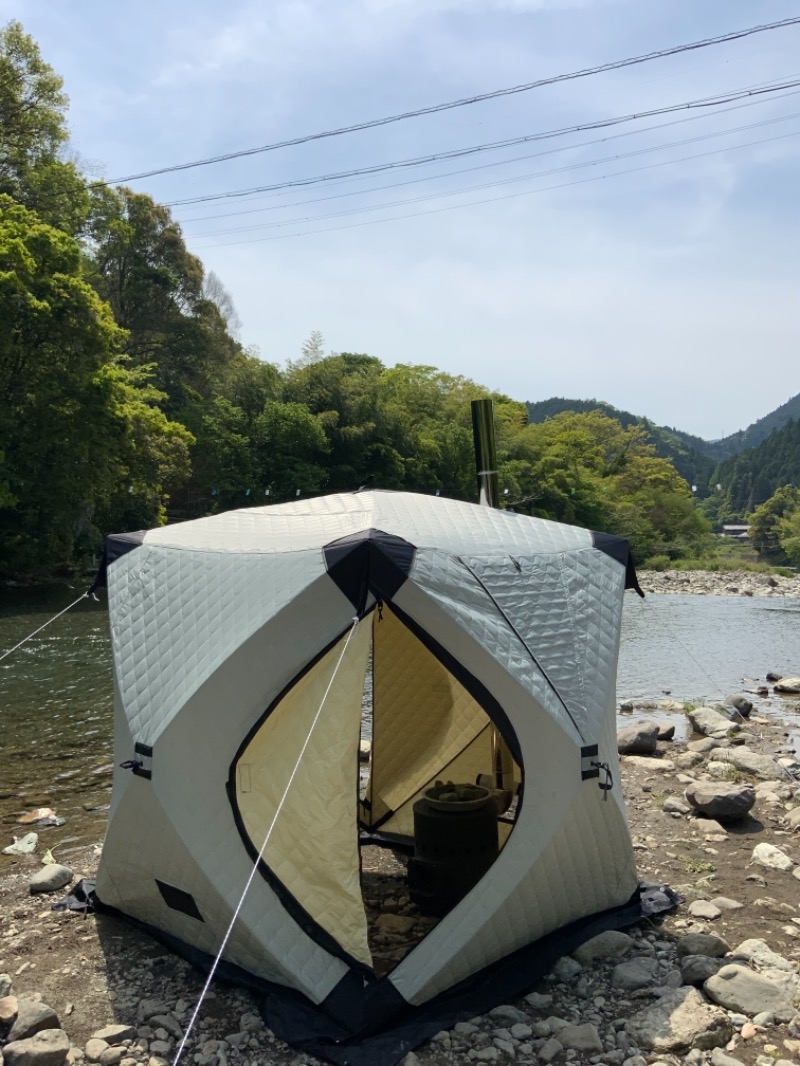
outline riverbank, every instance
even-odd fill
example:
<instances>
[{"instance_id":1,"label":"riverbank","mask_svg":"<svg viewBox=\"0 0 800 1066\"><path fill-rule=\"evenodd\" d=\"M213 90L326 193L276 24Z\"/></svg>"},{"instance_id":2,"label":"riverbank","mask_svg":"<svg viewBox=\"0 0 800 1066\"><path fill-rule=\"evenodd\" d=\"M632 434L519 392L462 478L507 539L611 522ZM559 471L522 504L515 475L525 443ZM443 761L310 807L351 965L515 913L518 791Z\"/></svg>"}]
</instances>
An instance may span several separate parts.
<instances>
[{"instance_id":1,"label":"riverbank","mask_svg":"<svg viewBox=\"0 0 800 1066\"><path fill-rule=\"evenodd\" d=\"M669 570L665 571L641 570L638 574L640 586L645 593L668 593L686 595L729 595L768 597L778 597L787 596L800 598L800 573L787 577L780 574L742 570L720 571Z\"/></svg>"},{"instance_id":2,"label":"riverbank","mask_svg":"<svg viewBox=\"0 0 800 1066\"><path fill-rule=\"evenodd\" d=\"M658 740L650 755L623 755L621 773L640 877L670 884L685 901L662 921L646 921L590 950L564 960L527 996L443 1032L407 1057L407 1066L443 1066L467 1061L642 1066L656 1063L766 1066L800 1061L800 923L800 843L795 835L800 819L800 793L790 731L773 715L760 714L758 699L748 720L727 723L716 739ZM120 919L52 911L52 900L64 894L30 895L31 876L42 867L38 856L18 858L0 881L0 990L0 1026L20 1010L18 1033L43 1024L66 1034L47 1060L15 1057L14 1048L6 1051L6 1066L55 1066L87 1060L105 1066L161 1066L171 1061L202 989L202 979L185 963ZM255 998L245 990L216 985L204 1004L182 1060L201 1066L298 1066L316 1061L281 1044L263 1025ZM751 787L754 805L745 816L732 823L701 817L686 799L687 792L721 783ZM722 1007L701 984L724 963L733 975ZM68 859L74 878L93 875L99 849L83 848ZM686 720L683 707L659 708L659 734L666 737L665 712L678 724ZM756 849L785 868L765 866ZM799 711L798 701L787 701L787 711ZM627 729L631 718L621 717L619 729Z\"/></svg>"}]
</instances>

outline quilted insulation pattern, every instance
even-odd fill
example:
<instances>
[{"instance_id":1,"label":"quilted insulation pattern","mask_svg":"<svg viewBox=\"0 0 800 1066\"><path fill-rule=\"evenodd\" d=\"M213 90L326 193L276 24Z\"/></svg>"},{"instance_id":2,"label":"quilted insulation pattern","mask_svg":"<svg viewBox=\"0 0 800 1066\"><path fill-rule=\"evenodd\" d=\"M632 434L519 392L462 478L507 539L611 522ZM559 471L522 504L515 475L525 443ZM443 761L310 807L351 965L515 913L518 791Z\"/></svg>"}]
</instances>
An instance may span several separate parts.
<instances>
[{"instance_id":1,"label":"quilted insulation pattern","mask_svg":"<svg viewBox=\"0 0 800 1066\"><path fill-rule=\"evenodd\" d=\"M475 575L520 636L566 705L583 738L593 737L605 710L605 695L614 689L625 572L616 561L593 549L543 558L463 557L463 561Z\"/></svg>"},{"instance_id":2,"label":"quilted insulation pattern","mask_svg":"<svg viewBox=\"0 0 800 1066\"><path fill-rule=\"evenodd\" d=\"M325 570L320 552L238 556L232 553L184 551L152 546L148 542L117 561L109 571L109 604L115 669L121 697L135 739L151 745L184 703L225 660L272 615L279 611Z\"/></svg>"},{"instance_id":3,"label":"quilted insulation pattern","mask_svg":"<svg viewBox=\"0 0 800 1066\"><path fill-rule=\"evenodd\" d=\"M244 509L148 531L144 544L177 547L199 552L216 551L240 555L298 551L319 547L348 534L372 528L394 533L418 547L437 547L444 551L481 553L502 550L532 554L569 550L592 545L591 534L584 529L439 497L380 491L367 491L327 496L266 507Z\"/></svg>"},{"instance_id":4,"label":"quilted insulation pattern","mask_svg":"<svg viewBox=\"0 0 800 1066\"><path fill-rule=\"evenodd\" d=\"M615 803L603 802L594 780L585 783L546 847L532 859L519 848L509 847L524 830L519 823L493 867L479 884L398 967L389 979L410 1002L419 1005L489 964L577 918L625 903L636 889L637 878L626 821Z\"/></svg>"}]
</instances>

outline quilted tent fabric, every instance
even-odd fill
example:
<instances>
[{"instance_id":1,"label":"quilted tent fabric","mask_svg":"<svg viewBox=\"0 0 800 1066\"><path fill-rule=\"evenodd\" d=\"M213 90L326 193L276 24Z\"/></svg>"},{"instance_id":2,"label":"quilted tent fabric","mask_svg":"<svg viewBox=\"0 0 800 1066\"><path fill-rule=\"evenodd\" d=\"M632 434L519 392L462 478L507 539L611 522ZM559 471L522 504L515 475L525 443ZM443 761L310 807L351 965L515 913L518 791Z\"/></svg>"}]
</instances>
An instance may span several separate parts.
<instances>
[{"instance_id":1,"label":"quilted tent fabric","mask_svg":"<svg viewBox=\"0 0 800 1066\"><path fill-rule=\"evenodd\" d=\"M238 904L242 905L222 959L246 974L300 996L335 1025L339 1043L433 1003L490 967L570 924L626 906L637 889L633 854L620 789L598 789L599 763L616 779L615 680L627 557L624 545L615 556L595 546L591 531L435 497L375 490L237 511L146 532L107 567L115 679L115 777L109 825L96 887L101 901L212 959ZM437 777L451 772L470 780L491 760L490 730L497 729L512 750L520 789L513 828L502 826L500 855L489 870L385 978L375 978L359 884L358 822L411 838L414 802ZM378 552L382 535L408 546L408 565L392 584L385 605L370 572L372 549L358 556L360 595L347 597L326 564L326 547L368 535ZM370 810L358 802L359 705L370 650L375 656ZM364 614L338 685L328 685L356 613Z\"/></svg>"}]
</instances>

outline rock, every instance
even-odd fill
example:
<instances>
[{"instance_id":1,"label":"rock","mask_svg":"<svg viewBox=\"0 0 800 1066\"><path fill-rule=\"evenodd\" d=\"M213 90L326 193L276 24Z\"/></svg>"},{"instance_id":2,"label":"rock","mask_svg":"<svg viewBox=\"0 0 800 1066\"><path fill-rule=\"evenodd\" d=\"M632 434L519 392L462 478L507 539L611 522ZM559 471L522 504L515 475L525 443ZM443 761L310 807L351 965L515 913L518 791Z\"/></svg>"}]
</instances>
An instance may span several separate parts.
<instances>
[{"instance_id":1,"label":"rock","mask_svg":"<svg viewBox=\"0 0 800 1066\"><path fill-rule=\"evenodd\" d=\"M688 786L685 792L686 801L697 811L711 818L726 822L740 820L747 816L754 804L756 798L755 791L751 786L731 783L698 781Z\"/></svg>"},{"instance_id":2,"label":"rock","mask_svg":"<svg viewBox=\"0 0 800 1066\"><path fill-rule=\"evenodd\" d=\"M665 813L685 815L690 814L692 808L687 804L675 797L666 797L666 799L663 804L662 809Z\"/></svg>"},{"instance_id":3,"label":"rock","mask_svg":"<svg viewBox=\"0 0 800 1066\"><path fill-rule=\"evenodd\" d=\"M29 884L30 894L45 893L60 890L70 883L74 875L68 867L54 863L42 867L34 873Z\"/></svg>"},{"instance_id":4,"label":"rock","mask_svg":"<svg viewBox=\"0 0 800 1066\"><path fill-rule=\"evenodd\" d=\"M563 1046L557 1038L551 1036L541 1047L538 1052L538 1058L544 1062L549 1062L564 1050Z\"/></svg>"},{"instance_id":5,"label":"rock","mask_svg":"<svg viewBox=\"0 0 800 1066\"><path fill-rule=\"evenodd\" d=\"M658 961L654 958L641 957L617 964L613 970L611 980L612 987L627 991L632 991L649 986L654 981L659 968Z\"/></svg>"},{"instance_id":6,"label":"rock","mask_svg":"<svg viewBox=\"0 0 800 1066\"><path fill-rule=\"evenodd\" d=\"M789 1021L794 1015L794 1009L783 988L759 974L742 965L731 963L722 967L717 974L707 979L704 985L704 991L711 1000L729 1010L752 1015L768 1011L781 1021Z\"/></svg>"},{"instance_id":7,"label":"rock","mask_svg":"<svg viewBox=\"0 0 800 1066\"><path fill-rule=\"evenodd\" d=\"M553 995L534 992L524 996L525 1001L532 1009L539 1010L544 1010L551 1007L553 1000Z\"/></svg>"},{"instance_id":8,"label":"rock","mask_svg":"<svg viewBox=\"0 0 800 1066\"><path fill-rule=\"evenodd\" d=\"M385 913L378 916L375 926L377 932L384 935L407 936L413 929L416 923L416 918L390 913Z\"/></svg>"},{"instance_id":9,"label":"rock","mask_svg":"<svg viewBox=\"0 0 800 1066\"><path fill-rule=\"evenodd\" d=\"M45 1004L28 999L19 998L17 1017L8 1035L8 1041L21 1041L32 1037L37 1033L44 1030L60 1030L60 1022L54 1010Z\"/></svg>"},{"instance_id":10,"label":"rock","mask_svg":"<svg viewBox=\"0 0 800 1066\"><path fill-rule=\"evenodd\" d=\"M689 751L698 753L702 755L707 754L719 746L719 742L709 737L703 737L702 739L689 741L686 746Z\"/></svg>"},{"instance_id":11,"label":"rock","mask_svg":"<svg viewBox=\"0 0 800 1066\"><path fill-rule=\"evenodd\" d=\"M684 770L689 770L701 764L704 760L703 754L695 751L685 751L676 756L674 760L677 768Z\"/></svg>"},{"instance_id":12,"label":"rock","mask_svg":"<svg viewBox=\"0 0 800 1066\"><path fill-rule=\"evenodd\" d=\"M162 1015L154 1015L148 1020L148 1024L153 1027L162 1028L170 1035L180 1041L183 1037L183 1030L177 1019L171 1014L166 1014Z\"/></svg>"},{"instance_id":13,"label":"rock","mask_svg":"<svg viewBox=\"0 0 800 1066\"><path fill-rule=\"evenodd\" d=\"M156 999L143 999L138 1003L137 1015L139 1022L144 1022L157 1015L161 1015L169 1013L169 1007L162 1000Z\"/></svg>"},{"instance_id":14,"label":"rock","mask_svg":"<svg viewBox=\"0 0 800 1066\"><path fill-rule=\"evenodd\" d=\"M745 746L716 748L711 755L712 761L726 763L743 772L764 780L778 780L784 778L784 772L773 758L765 754L753 751Z\"/></svg>"},{"instance_id":15,"label":"rock","mask_svg":"<svg viewBox=\"0 0 800 1066\"><path fill-rule=\"evenodd\" d=\"M57 1027L40 1031L31 1037L7 1043L2 1051L4 1066L61 1066L65 1063L70 1047L70 1040L66 1033Z\"/></svg>"},{"instance_id":16,"label":"rock","mask_svg":"<svg viewBox=\"0 0 800 1066\"><path fill-rule=\"evenodd\" d=\"M778 693L789 694L800 694L800 677L795 677L791 678L784 678L774 684L774 691Z\"/></svg>"},{"instance_id":17,"label":"rock","mask_svg":"<svg viewBox=\"0 0 800 1066\"><path fill-rule=\"evenodd\" d=\"M630 756L625 756L625 764L653 772L670 773L675 771L675 762L671 759L632 755Z\"/></svg>"},{"instance_id":18,"label":"rock","mask_svg":"<svg viewBox=\"0 0 800 1066\"><path fill-rule=\"evenodd\" d=\"M753 703L743 694L733 694L726 697L724 703L738 711L744 717L749 717L753 709Z\"/></svg>"},{"instance_id":19,"label":"rock","mask_svg":"<svg viewBox=\"0 0 800 1066\"><path fill-rule=\"evenodd\" d=\"M603 1044L596 1026L590 1023L568 1024L559 1031L558 1038L564 1048L587 1052L603 1052Z\"/></svg>"},{"instance_id":20,"label":"rock","mask_svg":"<svg viewBox=\"0 0 800 1066\"><path fill-rule=\"evenodd\" d=\"M794 866L793 862L786 853L776 846L764 842L756 845L752 854L752 861L762 866L769 868L787 872L792 870Z\"/></svg>"},{"instance_id":21,"label":"rock","mask_svg":"<svg viewBox=\"0 0 800 1066\"><path fill-rule=\"evenodd\" d=\"M632 937L622 931L610 930L599 934L578 947L572 954L575 959L583 966L587 966L599 959L619 959L631 951L635 943Z\"/></svg>"},{"instance_id":22,"label":"rock","mask_svg":"<svg viewBox=\"0 0 800 1066\"><path fill-rule=\"evenodd\" d=\"M644 1008L625 1022L625 1031L639 1048L660 1052L683 1052L693 1048L704 1050L725 1045L732 1034L732 1027L726 1015L718 1008L708 1004L699 991L691 986L665 992L653 1007Z\"/></svg>"},{"instance_id":23,"label":"rock","mask_svg":"<svg viewBox=\"0 0 800 1066\"><path fill-rule=\"evenodd\" d=\"M661 724L658 728L658 741L673 741L675 734L675 725L669 725Z\"/></svg>"},{"instance_id":24,"label":"rock","mask_svg":"<svg viewBox=\"0 0 800 1066\"><path fill-rule=\"evenodd\" d=\"M17 1017L18 1009L18 1001L16 996L8 995L0 998L0 1028L5 1028L10 1026Z\"/></svg>"},{"instance_id":25,"label":"rock","mask_svg":"<svg viewBox=\"0 0 800 1066\"><path fill-rule=\"evenodd\" d=\"M720 896L712 899L711 902L723 911L734 911L743 909L744 905L740 902L729 898Z\"/></svg>"},{"instance_id":26,"label":"rock","mask_svg":"<svg viewBox=\"0 0 800 1066\"><path fill-rule=\"evenodd\" d=\"M0 998L10 995L12 987L12 981L10 975L6 973L0 973Z\"/></svg>"},{"instance_id":27,"label":"rock","mask_svg":"<svg viewBox=\"0 0 800 1066\"><path fill-rule=\"evenodd\" d=\"M782 675L778 673L773 671L769 671L766 675L766 679L769 683L773 683L778 682L782 680Z\"/></svg>"},{"instance_id":28,"label":"rock","mask_svg":"<svg viewBox=\"0 0 800 1066\"><path fill-rule=\"evenodd\" d=\"M38 836L35 832L31 832L19 838L14 835L13 843L2 850L3 854L18 856L30 855L35 852L38 842Z\"/></svg>"},{"instance_id":29,"label":"rock","mask_svg":"<svg viewBox=\"0 0 800 1066\"><path fill-rule=\"evenodd\" d=\"M135 1027L129 1025L113 1024L105 1027L92 1034L92 1039L96 1039L104 1041L109 1045L119 1044L126 1040L135 1040L137 1036L137 1031Z\"/></svg>"},{"instance_id":30,"label":"rock","mask_svg":"<svg viewBox=\"0 0 800 1066\"><path fill-rule=\"evenodd\" d=\"M618 732L617 741L619 754L632 755L651 755L655 753L657 746L659 727L655 722L649 722L645 721L632 724Z\"/></svg>"},{"instance_id":31,"label":"rock","mask_svg":"<svg viewBox=\"0 0 800 1066\"><path fill-rule=\"evenodd\" d=\"M730 1056L719 1048L714 1048L711 1053L711 1062L712 1066L742 1066L741 1061Z\"/></svg>"},{"instance_id":32,"label":"rock","mask_svg":"<svg viewBox=\"0 0 800 1066\"><path fill-rule=\"evenodd\" d=\"M742 941L731 953L734 957L744 959L763 969L780 970L791 973L795 972L795 967L792 962L770 949L765 940L754 938Z\"/></svg>"},{"instance_id":33,"label":"rock","mask_svg":"<svg viewBox=\"0 0 800 1066\"><path fill-rule=\"evenodd\" d=\"M508 1004L502 1004L489 1010L489 1016L498 1021L505 1022L511 1024L527 1022L528 1016L518 1008Z\"/></svg>"},{"instance_id":34,"label":"rock","mask_svg":"<svg viewBox=\"0 0 800 1066\"><path fill-rule=\"evenodd\" d=\"M701 955L688 955L680 960L680 974L684 984L697 986L702 984L707 979L717 973L722 966L726 964L722 959Z\"/></svg>"},{"instance_id":35,"label":"rock","mask_svg":"<svg viewBox=\"0 0 800 1066\"><path fill-rule=\"evenodd\" d=\"M676 947L679 958L695 955L702 955L714 958L722 957L730 951L730 947L725 940L718 936L711 934L694 932L687 934L677 940Z\"/></svg>"},{"instance_id":36,"label":"rock","mask_svg":"<svg viewBox=\"0 0 800 1066\"><path fill-rule=\"evenodd\" d=\"M687 714L694 731L706 737L719 735L723 737L727 736L730 731L735 731L737 726L715 709L707 706L690 709Z\"/></svg>"},{"instance_id":37,"label":"rock","mask_svg":"<svg viewBox=\"0 0 800 1066\"><path fill-rule=\"evenodd\" d=\"M101 1056L109 1047L108 1042L100 1038L92 1037L87 1042L84 1049L85 1055L89 1062L98 1063Z\"/></svg>"},{"instance_id":38,"label":"rock","mask_svg":"<svg viewBox=\"0 0 800 1066\"><path fill-rule=\"evenodd\" d=\"M688 908L690 916L704 920L714 920L721 917L721 910L715 905L707 900L698 899L693 901Z\"/></svg>"},{"instance_id":39,"label":"rock","mask_svg":"<svg viewBox=\"0 0 800 1066\"><path fill-rule=\"evenodd\" d=\"M565 956L557 960L552 969L552 974L561 981L567 981L577 976L582 970L582 966L575 959Z\"/></svg>"}]
</instances>

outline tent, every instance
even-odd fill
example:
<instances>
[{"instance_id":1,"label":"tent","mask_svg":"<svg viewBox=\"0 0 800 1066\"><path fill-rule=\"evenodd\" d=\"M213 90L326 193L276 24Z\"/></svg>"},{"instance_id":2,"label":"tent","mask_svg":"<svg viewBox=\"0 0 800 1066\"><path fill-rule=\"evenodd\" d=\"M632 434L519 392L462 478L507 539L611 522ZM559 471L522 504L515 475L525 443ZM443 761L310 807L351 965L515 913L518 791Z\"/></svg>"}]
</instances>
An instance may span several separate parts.
<instances>
[{"instance_id":1,"label":"tent","mask_svg":"<svg viewBox=\"0 0 800 1066\"><path fill-rule=\"evenodd\" d=\"M231 926L221 959L226 971L265 988L268 1024L290 1042L341 1063L390 1063L452 1019L468 1016L524 989L559 956L596 930L626 925L640 916L637 876L618 776L615 718L615 679L624 589L637 586L625 539L463 502L407 493L360 491L226 513L139 533L110 537L101 582L107 582L115 673L115 774L109 823L97 880L97 898L198 960L213 960ZM363 839L413 845L415 803L439 780L467 783L492 770L492 740L499 735L510 754L516 797L510 814L498 815L498 854L486 872L389 974L375 974L360 881L360 849ZM359 785L358 760L365 701L372 716L372 748L367 785Z\"/></svg>"}]
</instances>

